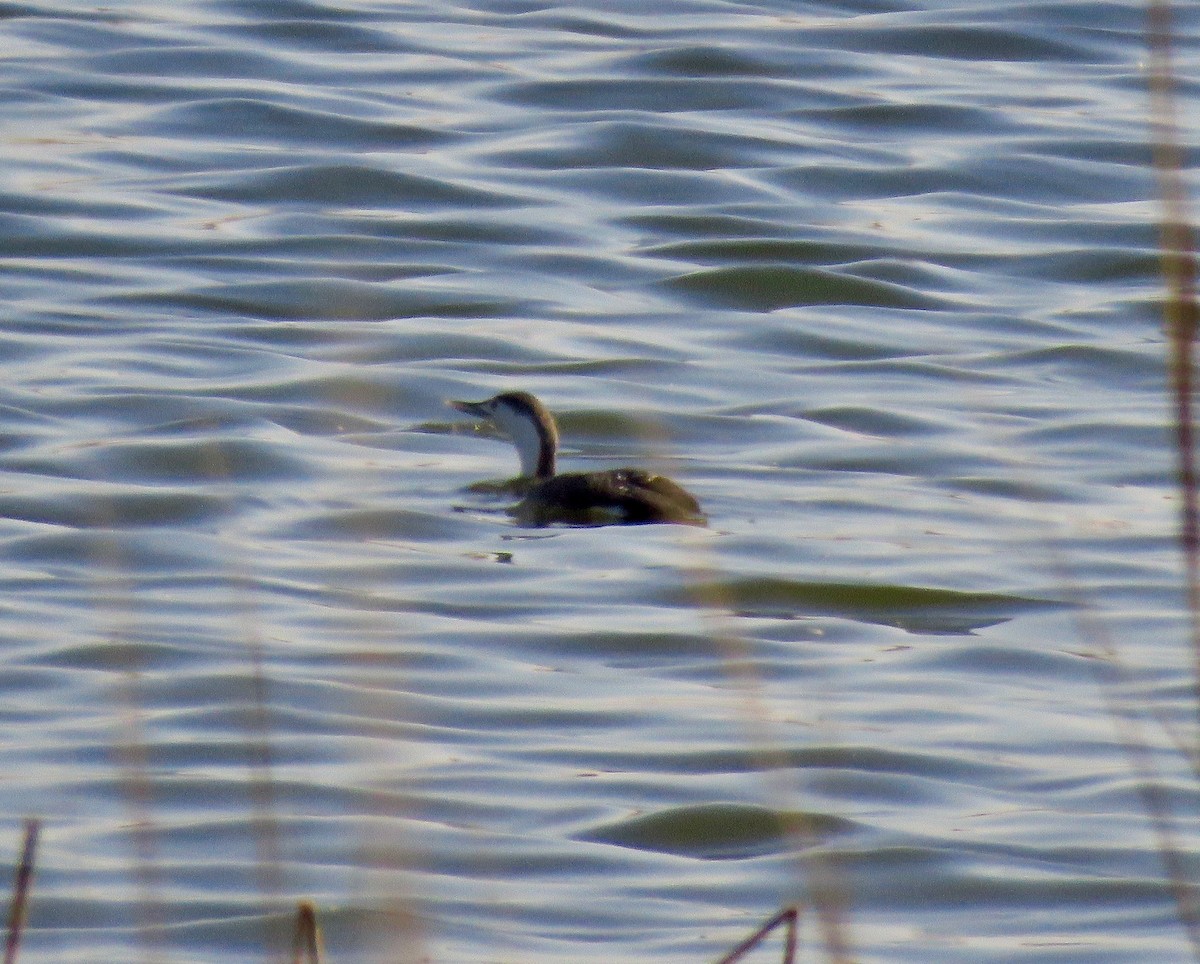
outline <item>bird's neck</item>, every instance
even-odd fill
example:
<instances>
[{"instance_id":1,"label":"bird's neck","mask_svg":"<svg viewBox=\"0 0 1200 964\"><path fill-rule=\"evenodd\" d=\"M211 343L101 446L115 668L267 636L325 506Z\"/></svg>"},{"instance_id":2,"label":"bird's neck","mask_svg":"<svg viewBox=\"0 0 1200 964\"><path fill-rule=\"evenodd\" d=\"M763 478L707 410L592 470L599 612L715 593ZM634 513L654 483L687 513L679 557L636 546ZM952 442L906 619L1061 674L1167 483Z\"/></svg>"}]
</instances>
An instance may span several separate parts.
<instances>
[{"instance_id":1,"label":"bird's neck","mask_svg":"<svg viewBox=\"0 0 1200 964\"><path fill-rule=\"evenodd\" d=\"M553 477L556 470L556 439L551 435L547 434L537 425L531 422L524 422L511 428L512 440L517 449L520 461L521 475L541 480Z\"/></svg>"},{"instance_id":2,"label":"bird's neck","mask_svg":"<svg viewBox=\"0 0 1200 964\"><path fill-rule=\"evenodd\" d=\"M554 445L548 441L544 441L539 450L538 461L534 468L534 477L540 480L552 478L556 472L556 453Z\"/></svg>"}]
</instances>

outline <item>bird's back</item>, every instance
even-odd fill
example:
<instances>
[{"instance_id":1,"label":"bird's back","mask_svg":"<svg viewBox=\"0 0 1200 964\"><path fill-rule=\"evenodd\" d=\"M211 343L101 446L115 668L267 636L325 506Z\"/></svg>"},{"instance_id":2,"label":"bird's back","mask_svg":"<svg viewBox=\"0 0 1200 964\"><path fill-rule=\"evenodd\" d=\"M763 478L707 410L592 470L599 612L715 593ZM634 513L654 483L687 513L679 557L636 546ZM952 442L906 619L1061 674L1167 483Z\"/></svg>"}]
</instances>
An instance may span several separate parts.
<instances>
[{"instance_id":1,"label":"bird's back","mask_svg":"<svg viewBox=\"0 0 1200 964\"><path fill-rule=\"evenodd\" d=\"M517 518L529 524L544 525L556 522L581 525L622 523L627 524L667 522L703 524L704 517L697 500L684 488L668 478L633 467L606 471L582 473L566 473L538 482L512 511Z\"/></svg>"}]
</instances>

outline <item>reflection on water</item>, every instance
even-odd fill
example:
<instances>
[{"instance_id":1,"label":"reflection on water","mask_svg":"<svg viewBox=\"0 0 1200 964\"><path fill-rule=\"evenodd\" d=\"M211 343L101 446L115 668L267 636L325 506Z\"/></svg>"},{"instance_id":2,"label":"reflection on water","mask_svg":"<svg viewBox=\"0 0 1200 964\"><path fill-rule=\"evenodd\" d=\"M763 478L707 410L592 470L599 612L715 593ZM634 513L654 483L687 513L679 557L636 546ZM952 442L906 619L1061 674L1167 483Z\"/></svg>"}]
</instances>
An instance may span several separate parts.
<instances>
[{"instance_id":1,"label":"reflection on water","mask_svg":"<svg viewBox=\"0 0 1200 964\"><path fill-rule=\"evenodd\" d=\"M6 824L15 848L23 816L46 820L24 960L244 960L285 944L296 899L314 900L332 959L394 960L397 937L434 961L712 959L803 890L815 854L838 855L849 939L859 960L1187 960L1186 949L1072 598L1099 606L1136 675L1106 695L1189 721L1162 383L1153 194L1147 163L1141 5L1049 3L1024 8L673 4L551 8L505 3L426 7L288 2L157 6L26 5L9 10L3 325L0 329L0 488ZM504 443L470 437L442 403L508 389L536 391L560 416L563 469L650 465L698 494L711 526L525 530L467 488L512 458ZM1196 790L1171 742L1151 732L1149 750L1182 801ZM1191 76L1196 23L1182 17L1180 76Z\"/></svg>"}]
</instances>

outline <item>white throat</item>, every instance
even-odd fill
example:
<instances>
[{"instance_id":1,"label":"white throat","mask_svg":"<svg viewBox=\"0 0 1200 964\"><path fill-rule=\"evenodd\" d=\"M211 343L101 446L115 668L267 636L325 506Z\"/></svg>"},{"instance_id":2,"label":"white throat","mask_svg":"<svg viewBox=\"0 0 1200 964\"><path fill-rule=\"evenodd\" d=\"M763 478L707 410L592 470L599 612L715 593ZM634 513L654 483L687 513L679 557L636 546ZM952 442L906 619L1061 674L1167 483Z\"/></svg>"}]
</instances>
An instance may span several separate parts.
<instances>
[{"instance_id":1,"label":"white throat","mask_svg":"<svg viewBox=\"0 0 1200 964\"><path fill-rule=\"evenodd\" d=\"M524 414L515 412L504 405L499 405L493 414L494 423L509 436L517 450L520 463L521 475L533 478L537 475L542 456L543 447L547 443L541 426L535 421ZM553 446L554 440L549 442Z\"/></svg>"}]
</instances>

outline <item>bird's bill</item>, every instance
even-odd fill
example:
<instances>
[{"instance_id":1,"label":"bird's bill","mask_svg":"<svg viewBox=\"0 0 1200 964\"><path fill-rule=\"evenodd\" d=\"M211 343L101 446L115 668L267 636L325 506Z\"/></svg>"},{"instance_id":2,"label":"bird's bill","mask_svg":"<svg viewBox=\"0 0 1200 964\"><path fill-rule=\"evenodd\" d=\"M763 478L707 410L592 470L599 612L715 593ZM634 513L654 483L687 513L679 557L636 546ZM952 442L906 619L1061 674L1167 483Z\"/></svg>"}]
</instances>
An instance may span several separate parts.
<instances>
[{"instance_id":1,"label":"bird's bill","mask_svg":"<svg viewBox=\"0 0 1200 964\"><path fill-rule=\"evenodd\" d=\"M450 407L465 414L478 418L486 420L490 420L490 414L486 409L483 402L472 402L457 400L448 400L446 404Z\"/></svg>"}]
</instances>

